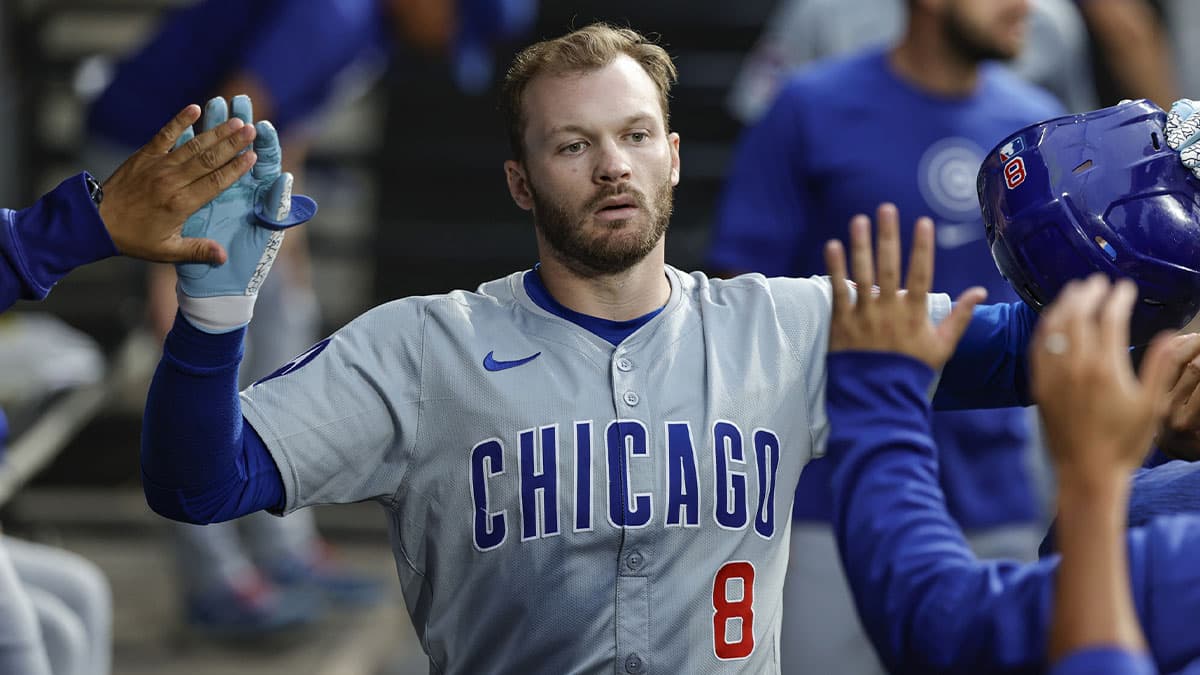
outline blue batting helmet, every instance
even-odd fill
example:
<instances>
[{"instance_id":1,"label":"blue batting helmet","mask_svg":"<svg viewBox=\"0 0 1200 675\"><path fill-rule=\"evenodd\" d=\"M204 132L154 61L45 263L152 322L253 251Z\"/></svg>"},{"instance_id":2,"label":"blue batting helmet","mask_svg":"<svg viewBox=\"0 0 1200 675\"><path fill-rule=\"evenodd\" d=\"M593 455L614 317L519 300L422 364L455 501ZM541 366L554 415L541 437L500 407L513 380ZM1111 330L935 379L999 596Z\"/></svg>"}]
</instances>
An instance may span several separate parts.
<instances>
[{"instance_id":1,"label":"blue batting helmet","mask_svg":"<svg viewBox=\"0 0 1200 675\"><path fill-rule=\"evenodd\" d=\"M1159 331L1181 329L1200 309L1200 184L1165 141L1166 113L1149 101L1139 100L1082 114L1061 117L1023 128L1003 140L987 155L978 175L977 188L990 249L1000 272L1027 303L1039 310L1054 299L1065 283L1099 271L1113 278L1129 278L1137 283L1140 296L1131 321L1131 344L1145 344Z\"/></svg>"}]
</instances>

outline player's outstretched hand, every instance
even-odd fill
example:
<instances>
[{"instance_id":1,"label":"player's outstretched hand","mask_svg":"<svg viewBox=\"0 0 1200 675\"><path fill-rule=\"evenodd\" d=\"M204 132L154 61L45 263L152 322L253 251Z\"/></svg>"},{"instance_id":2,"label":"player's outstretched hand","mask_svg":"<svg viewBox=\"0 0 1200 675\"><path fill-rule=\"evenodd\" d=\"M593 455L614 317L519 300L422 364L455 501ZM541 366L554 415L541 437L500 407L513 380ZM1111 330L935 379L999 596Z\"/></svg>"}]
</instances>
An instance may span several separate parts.
<instances>
[{"instance_id":1,"label":"player's outstretched hand","mask_svg":"<svg viewBox=\"0 0 1200 675\"><path fill-rule=\"evenodd\" d=\"M1060 481L1077 479L1095 484L1127 479L1128 473L1140 465L1168 408L1171 373L1171 339L1161 336L1151 343L1143 359L1140 376L1135 375L1128 352L1130 315L1138 293L1134 283L1124 279L1113 286L1105 276L1096 273L1084 281L1071 281L1041 315L1030 350L1031 389L1043 418L1051 454L1060 471Z\"/></svg>"},{"instance_id":2,"label":"player's outstretched hand","mask_svg":"<svg viewBox=\"0 0 1200 675\"><path fill-rule=\"evenodd\" d=\"M281 170L282 154L277 133L268 121L254 122L250 97L236 95L231 102L233 117L256 127L254 146L255 161L251 172L242 176L186 220L182 230L183 237L213 238L228 251L229 261L222 266L188 263L175 265L179 279L177 294L181 311L192 325L206 332L224 333L246 325L251 318L256 297L282 243L284 230L309 220L316 213L316 203L308 197L292 195L293 176ZM230 107L222 97L216 97L206 103L203 127L205 131L225 125L230 116ZM185 132L182 148L191 142Z\"/></svg>"},{"instance_id":3,"label":"player's outstretched hand","mask_svg":"<svg viewBox=\"0 0 1200 675\"><path fill-rule=\"evenodd\" d=\"M1173 336L1169 340L1167 390L1169 406L1158 435L1154 444L1172 457L1192 461L1200 460L1200 332Z\"/></svg>"},{"instance_id":4,"label":"player's outstretched hand","mask_svg":"<svg viewBox=\"0 0 1200 675\"><path fill-rule=\"evenodd\" d=\"M970 320L974 307L987 296L981 287L968 288L957 300L949 316L936 326L930 321L927 303L933 277L934 240L932 220L921 217L916 223L905 288L901 288L901 252L898 211L894 205L884 203L877 210L878 237L877 260L872 257L871 222L865 214L856 216L850 222L850 242L853 279L859 290L852 299L847 277L845 256L841 243L833 239L825 247L825 259L832 286L833 314L829 348L831 352L854 350L897 352L914 357L935 369L940 369L950 357Z\"/></svg>"},{"instance_id":5,"label":"player's outstretched hand","mask_svg":"<svg viewBox=\"0 0 1200 675\"><path fill-rule=\"evenodd\" d=\"M254 153L239 154L254 140L255 129L240 120L231 120L193 138L189 127L201 116L200 106L189 105L180 112L145 145L126 160L103 185L104 194L99 213L117 249L124 255L159 262L178 262L185 261L221 264L226 261L226 250L212 239L185 239L181 234L185 219L232 184L253 166ZM189 139L183 147L171 150L185 133Z\"/></svg>"}]
</instances>

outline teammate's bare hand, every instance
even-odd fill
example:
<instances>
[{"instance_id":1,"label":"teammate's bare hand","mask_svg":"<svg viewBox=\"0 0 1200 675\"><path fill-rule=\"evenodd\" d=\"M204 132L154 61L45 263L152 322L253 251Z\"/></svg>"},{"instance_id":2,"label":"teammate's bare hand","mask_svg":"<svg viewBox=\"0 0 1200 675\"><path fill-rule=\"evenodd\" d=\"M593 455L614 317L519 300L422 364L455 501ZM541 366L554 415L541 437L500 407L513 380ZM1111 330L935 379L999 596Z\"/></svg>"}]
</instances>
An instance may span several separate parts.
<instances>
[{"instance_id":1,"label":"teammate's bare hand","mask_svg":"<svg viewBox=\"0 0 1200 675\"><path fill-rule=\"evenodd\" d=\"M859 290L855 299L851 298L846 276L846 261L840 241L830 241L825 247L825 259L832 286L833 314L830 335L830 351L856 350L897 352L916 358L939 370L952 354L971 317L975 305L986 297L986 291L979 287L968 289L957 300L949 316L938 326L929 321L927 301L933 278L934 239L932 221L921 217L916 224L907 277L907 289L901 288L901 257L898 213L894 205L884 203L877 211L878 235L877 263L872 259L871 222L865 215L856 216L850 222L850 241L853 276Z\"/></svg>"},{"instance_id":2,"label":"teammate's bare hand","mask_svg":"<svg viewBox=\"0 0 1200 675\"><path fill-rule=\"evenodd\" d=\"M1070 282L1041 316L1030 351L1031 389L1043 417L1052 457L1058 466L1061 481L1079 481L1087 485L1116 480L1124 481L1141 462L1168 407L1171 371L1171 339L1160 337L1151 343L1142 362L1140 378L1135 374L1128 355L1130 313L1137 297L1137 287L1128 280L1112 285L1104 275L1096 274L1083 281Z\"/></svg>"},{"instance_id":3,"label":"teammate's bare hand","mask_svg":"<svg viewBox=\"0 0 1200 675\"><path fill-rule=\"evenodd\" d=\"M190 125L200 117L200 106L189 105L156 134L153 139L124 162L103 185L104 197L99 209L100 215L117 248L123 255L161 262L192 262L223 264L227 255L224 249L212 239L181 237L181 231L185 220L248 171L255 164L256 156L252 150L239 155L255 138L255 128L236 118L194 137ZM176 142L182 137L184 142L176 149Z\"/></svg>"},{"instance_id":4,"label":"teammate's bare hand","mask_svg":"<svg viewBox=\"0 0 1200 675\"><path fill-rule=\"evenodd\" d=\"M1158 447L1172 457L1194 461L1200 460L1200 333L1190 333L1171 337L1169 342L1167 392L1170 398L1169 407L1155 442Z\"/></svg>"}]
</instances>

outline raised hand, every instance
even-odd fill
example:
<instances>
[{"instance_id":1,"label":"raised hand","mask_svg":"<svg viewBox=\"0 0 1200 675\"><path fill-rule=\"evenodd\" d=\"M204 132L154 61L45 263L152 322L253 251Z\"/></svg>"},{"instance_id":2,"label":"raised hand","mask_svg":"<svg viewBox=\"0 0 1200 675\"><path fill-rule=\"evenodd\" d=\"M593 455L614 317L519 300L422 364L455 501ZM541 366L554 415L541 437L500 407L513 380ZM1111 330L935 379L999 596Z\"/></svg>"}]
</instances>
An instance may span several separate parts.
<instances>
[{"instance_id":1,"label":"raised hand","mask_svg":"<svg viewBox=\"0 0 1200 675\"><path fill-rule=\"evenodd\" d=\"M1044 421L1051 454L1059 468L1060 480L1079 479L1095 483L1128 479L1128 473L1140 465L1168 408L1172 378L1171 339L1160 336L1150 345L1142 361L1140 378L1134 372L1128 352L1130 315L1137 296L1137 287L1127 279L1112 285L1104 275L1096 274L1083 281L1070 282L1041 316L1030 351L1031 389Z\"/></svg>"},{"instance_id":2,"label":"raised hand","mask_svg":"<svg viewBox=\"0 0 1200 675\"><path fill-rule=\"evenodd\" d=\"M831 352L853 350L897 352L917 358L935 369L940 369L950 357L970 320L974 306L986 297L986 291L979 287L969 289L959 296L949 316L937 326L929 318L928 297L933 277L934 241L932 220L925 218L917 219L905 288L901 287L901 251L898 214L894 205L884 203L877 209L878 237L877 261L872 258L871 221L864 215L855 216L850 222L850 242L853 276L859 292L851 298L851 284L847 281L845 256L841 243L835 240L825 246L825 260L832 287L833 312L829 348Z\"/></svg>"},{"instance_id":3,"label":"raised hand","mask_svg":"<svg viewBox=\"0 0 1200 675\"><path fill-rule=\"evenodd\" d=\"M184 238L182 234L185 219L230 186L251 168L255 160L254 152L244 152L254 138L255 128L238 119L215 125L199 136L192 135L190 125L200 117L200 106L189 105L164 126L153 139L127 159L103 185L104 197L99 207L99 213L117 249L124 255L159 262L194 262L218 265L226 262L226 251L218 242L205 238ZM172 151L181 137L187 138L184 146Z\"/></svg>"},{"instance_id":4,"label":"raised hand","mask_svg":"<svg viewBox=\"0 0 1200 675\"><path fill-rule=\"evenodd\" d=\"M189 218L183 228L183 237L213 238L228 250L229 262L219 267L205 264L177 264L179 309L195 327L208 332L219 333L233 330L249 323L258 291L270 268L282 242L285 229L308 221L316 213L316 203L307 197L292 195L293 175L281 172L282 155L277 133L269 122L261 121L255 125L254 153L256 160L250 173L242 176ZM205 132L227 123L230 107L218 96L207 103L204 115ZM254 124L251 100L244 95L232 99L232 116L247 125ZM186 132L181 139L181 148L186 148L191 142Z\"/></svg>"}]
</instances>

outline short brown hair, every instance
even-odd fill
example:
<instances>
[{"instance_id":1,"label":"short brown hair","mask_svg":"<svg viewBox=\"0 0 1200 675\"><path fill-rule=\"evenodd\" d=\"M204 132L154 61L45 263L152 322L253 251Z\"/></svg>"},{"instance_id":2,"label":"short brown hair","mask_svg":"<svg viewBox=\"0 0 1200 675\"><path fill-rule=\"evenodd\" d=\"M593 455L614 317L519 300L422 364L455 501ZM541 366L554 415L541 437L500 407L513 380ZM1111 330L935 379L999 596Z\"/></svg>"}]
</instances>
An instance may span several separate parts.
<instances>
[{"instance_id":1,"label":"short brown hair","mask_svg":"<svg viewBox=\"0 0 1200 675\"><path fill-rule=\"evenodd\" d=\"M640 64L657 86L664 119L669 128L669 109L668 100L671 86L677 79L676 68L666 50L633 29L615 27L599 21L555 39L541 41L526 48L516 55L504 78L500 94L500 106L515 159L523 159L523 133L527 122L522 105L523 95L530 81L544 73L555 75L593 71L604 67L622 54L628 55Z\"/></svg>"}]
</instances>

